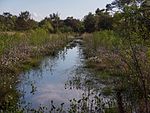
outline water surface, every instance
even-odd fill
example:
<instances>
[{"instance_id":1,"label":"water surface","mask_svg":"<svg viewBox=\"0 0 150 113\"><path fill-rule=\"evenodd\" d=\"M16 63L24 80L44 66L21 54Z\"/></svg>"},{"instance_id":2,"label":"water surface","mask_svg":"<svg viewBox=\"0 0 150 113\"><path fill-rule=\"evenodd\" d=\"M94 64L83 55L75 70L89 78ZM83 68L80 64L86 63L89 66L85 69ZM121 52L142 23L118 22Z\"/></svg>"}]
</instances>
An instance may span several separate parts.
<instances>
[{"instance_id":1,"label":"water surface","mask_svg":"<svg viewBox=\"0 0 150 113\"><path fill-rule=\"evenodd\" d=\"M42 61L40 66L38 68L29 70L29 71L21 75L20 79L21 83L19 84L18 85L18 89L22 94L20 101L22 102L22 106L23 106L29 103L31 107L36 109L37 108L42 105L42 106L46 106L50 104L51 100L53 100L55 105L58 106L62 103L65 103L65 107L69 107L70 100L74 98L78 99L82 98L83 94L87 94L94 91L95 93L99 93L96 89L103 87L103 84L101 84L97 82L90 75L92 74L88 69L84 68L84 56L82 51L82 47L77 43L74 47L68 48L66 47L55 56L47 57Z\"/></svg>"}]
</instances>

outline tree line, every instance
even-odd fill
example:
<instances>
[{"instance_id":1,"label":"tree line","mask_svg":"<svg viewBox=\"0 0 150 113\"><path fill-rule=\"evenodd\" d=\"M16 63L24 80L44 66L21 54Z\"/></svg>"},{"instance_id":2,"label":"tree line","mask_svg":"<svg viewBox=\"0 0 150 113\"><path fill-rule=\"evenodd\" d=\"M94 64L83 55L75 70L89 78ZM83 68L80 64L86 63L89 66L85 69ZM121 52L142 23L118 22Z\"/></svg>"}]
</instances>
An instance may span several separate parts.
<instances>
[{"instance_id":1,"label":"tree line","mask_svg":"<svg viewBox=\"0 0 150 113\"><path fill-rule=\"evenodd\" d=\"M51 33L64 32L77 32L81 33L86 32L92 32L105 29L112 29L113 19L113 18L105 9L101 10L98 8L95 12L94 14L90 13L83 18L82 20L76 19L73 17L68 17L65 19L64 20L60 19L59 14L57 13L50 14L49 17L45 17L44 19L39 22L38 22L31 18L31 16L30 12L27 11L23 12L20 13L19 16L14 15L9 13L10 12L5 12L1 15L0 16L0 31L21 31L30 30L38 28L42 28L46 30Z\"/></svg>"}]
</instances>

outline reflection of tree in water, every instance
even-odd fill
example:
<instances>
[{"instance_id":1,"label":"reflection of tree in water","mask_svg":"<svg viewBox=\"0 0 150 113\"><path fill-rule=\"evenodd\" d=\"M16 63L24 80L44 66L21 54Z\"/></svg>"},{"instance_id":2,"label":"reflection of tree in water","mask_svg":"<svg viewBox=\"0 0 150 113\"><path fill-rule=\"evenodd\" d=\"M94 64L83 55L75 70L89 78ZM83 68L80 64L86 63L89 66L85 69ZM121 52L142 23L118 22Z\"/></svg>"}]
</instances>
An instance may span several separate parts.
<instances>
[{"instance_id":1,"label":"reflection of tree in water","mask_svg":"<svg viewBox=\"0 0 150 113\"><path fill-rule=\"evenodd\" d=\"M71 71L73 72L69 74L72 76L69 77L67 82L66 83L66 88L75 89L73 88L85 90L90 89L94 89L92 88L96 89L95 85L94 87L95 83L95 80L93 80L93 77L92 77L90 72L89 72L85 69L83 67L79 67L73 71Z\"/></svg>"},{"instance_id":2,"label":"reflection of tree in water","mask_svg":"<svg viewBox=\"0 0 150 113\"><path fill-rule=\"evenodd\" d=\"M74 99L73 99L70 101L71 103L70 107L71 105L70 111L75 112L81 112L98 113L104 113L106 111L114 112L112 111L116 109L116 100L114 99L114 95L104 95L102 92L103 89L106 88L106 84L104 84L100 82L101 80L94 76L94 73L90 70L82 67L82 66L80 67L79 67L72 72L70 77L66 83L65 86L66 89L79 89L84 91L83 95L82 95L81 99L78 100Z\"/></svg>"}]
</instances>

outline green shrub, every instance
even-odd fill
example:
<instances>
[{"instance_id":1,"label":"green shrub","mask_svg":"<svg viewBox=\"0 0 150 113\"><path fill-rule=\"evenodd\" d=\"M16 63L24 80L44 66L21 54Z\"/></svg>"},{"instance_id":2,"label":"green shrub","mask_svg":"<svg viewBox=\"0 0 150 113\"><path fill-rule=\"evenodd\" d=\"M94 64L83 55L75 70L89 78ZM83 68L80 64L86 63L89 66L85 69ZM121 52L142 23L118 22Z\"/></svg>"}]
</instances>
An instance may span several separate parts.
<instances>
[{"instance_id":1,"label":"green shrub","mask_svg":"<svg viewBox=\"0 0 150 113\"><path fill-rule=\"evenodd\" d=\"M121 46L122 44L122 40L112 31L104 30L106 31L95 32L93 35L93 40L94 48L99 48L97 47L101 46L109 48L117 48Z\"/></svg>"}]
</instances>

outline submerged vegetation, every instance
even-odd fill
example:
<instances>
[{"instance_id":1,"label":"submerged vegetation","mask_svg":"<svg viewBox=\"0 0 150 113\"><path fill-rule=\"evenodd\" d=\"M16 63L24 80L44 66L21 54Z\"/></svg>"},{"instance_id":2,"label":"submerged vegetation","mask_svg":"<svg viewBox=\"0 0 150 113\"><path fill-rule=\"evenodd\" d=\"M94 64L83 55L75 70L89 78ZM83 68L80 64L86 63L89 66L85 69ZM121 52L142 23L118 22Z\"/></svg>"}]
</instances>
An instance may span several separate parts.
<instances>
[{"instance_id":1,"label":"submerged vegetation","mask_svg":"<svg viewBox=\"0 0 150 113\"><path fill-rule=\"evenodd\" d=\"M91 68L99 82L104 84L107 86L100 90L99 94L91 98L92 92L82 96L82 98L78 100L74 99L70 101L70 109L66 112L73 113L83 113L87 112L92 113L149 113L150 111L150 45L150 5L149 0L115 0L111 3L106 5L106 9L97 9L94 14L90 13L84 17L82 21L69 16L65 20L60 19L59 15L54 13L45 18L39 22L32 19L29 11L21 12L19 16L13 15L8 12L3 13L0 17L0 90L0 112L25 112L23 111L32 112L45 112L46 108L41 107L37 110L32 110L26 111L31 108L19 109L18 100L19 96L20 96L15 87L18 82L18 74L23 71L31 69L31 67L36 67L44 56L49 55L55 55L59 50L67 45L72 39L73 35L80 36L83 41L83 51L86 58L86 68ZM56 112L60 113L65 112L63 108L63 103L59 109L53 105L53 101L51 101L51 108L50 112L54 113ZM80 77L79 75L73 78L75 83L70 82L69 86L74 85L78 86ZM91 79L84 81L83 87L88 87L89 83L92 87L91 78L89 77ZM112 97L105 101L104 97ZM94 76L93 74L88 76Z\"/></svg>"}]
</instances>

